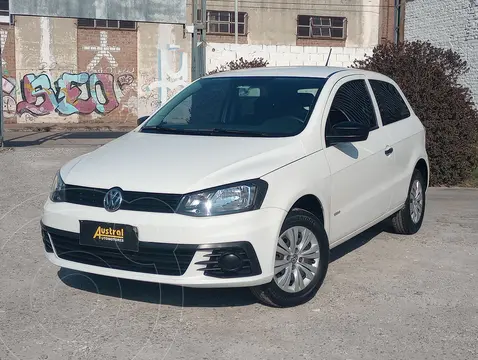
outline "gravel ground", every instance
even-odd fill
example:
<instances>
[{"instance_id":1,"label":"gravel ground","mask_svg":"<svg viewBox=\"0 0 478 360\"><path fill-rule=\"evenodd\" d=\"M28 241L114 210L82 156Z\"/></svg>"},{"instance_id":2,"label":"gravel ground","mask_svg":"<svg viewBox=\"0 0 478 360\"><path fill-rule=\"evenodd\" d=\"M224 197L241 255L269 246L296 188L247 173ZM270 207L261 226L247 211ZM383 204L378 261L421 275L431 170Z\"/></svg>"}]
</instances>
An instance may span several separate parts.
<instances>
[{"instance_id":1,"label":"gravel ground","mask_svg":"<svg viewBox=\"0 0 478 360\"><path fill-rule=\"evenodd\" d=\"M415 237L398 236L388 233L385 225L380 225L332 251L332 261L323 287L311 302L293 309L274 309L258 304L246 289L185 289L109 278L57 268L45 260L39 232L39 217L55 171L68 160L95 147L26 147L0 153L0 359L310 359L478 359L478 190L431 189L428 194L427 212L423 228Z\"/></svg>"}]
</instances>

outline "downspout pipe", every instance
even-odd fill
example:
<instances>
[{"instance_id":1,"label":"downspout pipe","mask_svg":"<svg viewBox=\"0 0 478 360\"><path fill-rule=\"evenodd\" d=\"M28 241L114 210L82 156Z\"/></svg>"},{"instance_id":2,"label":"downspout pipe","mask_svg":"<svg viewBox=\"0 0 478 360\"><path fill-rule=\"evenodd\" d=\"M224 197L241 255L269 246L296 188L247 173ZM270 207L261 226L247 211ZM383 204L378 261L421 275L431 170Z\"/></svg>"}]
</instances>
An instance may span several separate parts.
<instances>
[{"instance_id":1,"label":"downspout pipe","mask_svg":"<svg viewBox=\"0 0 478 360\"><path fill-rule=\"evenodd\" d=\"M400 22L400 4L401 0L395 0L394 11L394 43L397 44L399 43Z\"/></svg>"}]
</instances>

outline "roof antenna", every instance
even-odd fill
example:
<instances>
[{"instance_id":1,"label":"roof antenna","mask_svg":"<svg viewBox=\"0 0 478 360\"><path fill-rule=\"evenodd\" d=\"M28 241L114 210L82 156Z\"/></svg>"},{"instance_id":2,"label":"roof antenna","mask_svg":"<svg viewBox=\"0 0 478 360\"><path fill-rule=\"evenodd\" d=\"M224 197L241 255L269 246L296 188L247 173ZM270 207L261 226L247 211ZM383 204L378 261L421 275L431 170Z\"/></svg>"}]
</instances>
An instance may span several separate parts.
<instances>
[{"instance_id":1,"label":"roof antenna","mask_svg":"<svg viewBox=\"0 0 478 360\"><path fill-rule=\"evenodd\" d=\"M329 53L325 66L328 66L332 50L332 48L331 46Z\"/></svg>"}]
</instances>

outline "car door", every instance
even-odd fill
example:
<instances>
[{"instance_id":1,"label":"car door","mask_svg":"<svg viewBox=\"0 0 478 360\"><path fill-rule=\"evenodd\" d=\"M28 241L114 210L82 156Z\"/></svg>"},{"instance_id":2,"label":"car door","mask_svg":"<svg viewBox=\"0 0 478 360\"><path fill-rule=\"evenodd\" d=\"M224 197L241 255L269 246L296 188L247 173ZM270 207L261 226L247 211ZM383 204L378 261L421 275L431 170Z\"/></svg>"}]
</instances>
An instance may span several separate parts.
<instances>
[{"instance_id":1,"label":"car door","mask_svg":"<svg viewBox=\"0 0 478 360\"><path fill-rule=\"evenodd\" d=\"M389 191L390 183L390 172L393 155L386 151L386 147L389 141L378 120L378 111L371 95L371 90L364 76L360 75L353 75L340 80L334 87L330 95L325 108L327 116L323 135L326 136L336 122L346 120L369 125L370 131L367 141L329 145L326 140L325 154L331 173L331 211L330 230L331 242L338 241L356 231L385 214L389 210L391 195Z\"/></svg>"},{"instance_id":2,"label":"car door","mask_svg":"<svg viewBox=\"0 0 478 360\"><path fill-rule=\"evenodd\" d=\"M391 209L404 204L407 195L413 168L415 164L413 162L417 156L417 145L422 144L423 128L420 122L409 108L404 98L403 94L396 85L389 81L382 79L373 79L372 77L369 81L379 109L379 113L383 127L384 132L390 140L389 148L393 150L394 160L391 170L391 190L392 194L391 205Z\"/></svg>"}]
</instances>

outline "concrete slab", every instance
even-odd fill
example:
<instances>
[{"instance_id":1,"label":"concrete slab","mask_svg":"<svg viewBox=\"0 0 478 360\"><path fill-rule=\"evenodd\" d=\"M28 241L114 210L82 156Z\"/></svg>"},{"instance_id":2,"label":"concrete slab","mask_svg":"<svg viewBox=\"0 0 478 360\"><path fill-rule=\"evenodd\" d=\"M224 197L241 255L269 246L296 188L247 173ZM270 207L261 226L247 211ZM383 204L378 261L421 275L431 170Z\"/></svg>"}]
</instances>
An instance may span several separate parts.
<instances>
[{"instance_id":1,"label":"concrete slab","mask_svg":"<svg viewBox=\"0 0 478 360\"><path fill-rule=\"evenodd\" d=\"M247 289L188 289L109 278L57 268L45 260L39 229L39 218L55 172L65 161L91 150L91 145L55 147L35 146L18 147L0 153L0 359L210 359L313 360L320 359L343 360L449 359L474 360L478 359L478 190L429 189L424 227L414 236L400 236L390 233L386 224L380 224L332 251L332 261L323 287L310 303L291 309L274 309L258 304Z\"/></svg>"}]
</instances>

